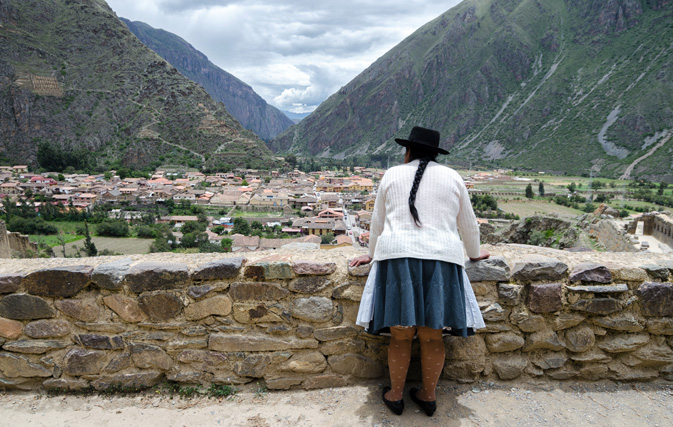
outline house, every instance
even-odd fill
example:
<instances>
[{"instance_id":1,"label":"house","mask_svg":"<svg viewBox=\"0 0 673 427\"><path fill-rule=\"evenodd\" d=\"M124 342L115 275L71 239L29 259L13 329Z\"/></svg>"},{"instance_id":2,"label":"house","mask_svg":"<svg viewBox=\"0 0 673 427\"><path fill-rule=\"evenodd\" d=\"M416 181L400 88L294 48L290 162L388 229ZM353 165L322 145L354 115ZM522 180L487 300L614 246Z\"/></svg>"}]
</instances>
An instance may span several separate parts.
<instances>
[{"instance_id":1,"label":"house","mask_svg":"<svg viewBox=\"0 0 673 427\"><path fill-rule=\"evenodd\" d=\"M366 211L373 212L374 207L375 203L375 198L370 198L364 202L364 207Z\"/></svg>"},{"instance_id":2,"label":"house","mask_svg":"<svg viewBox=\"0 0 673 427\"><path fill-rule=\"evenodd\" d=\"M232 248L232 252L248 252L255 251L259 247L260 237L256 236L244 236L240 234L235 234L229 237L233 239Z\"/></svg>"}]
</instances>

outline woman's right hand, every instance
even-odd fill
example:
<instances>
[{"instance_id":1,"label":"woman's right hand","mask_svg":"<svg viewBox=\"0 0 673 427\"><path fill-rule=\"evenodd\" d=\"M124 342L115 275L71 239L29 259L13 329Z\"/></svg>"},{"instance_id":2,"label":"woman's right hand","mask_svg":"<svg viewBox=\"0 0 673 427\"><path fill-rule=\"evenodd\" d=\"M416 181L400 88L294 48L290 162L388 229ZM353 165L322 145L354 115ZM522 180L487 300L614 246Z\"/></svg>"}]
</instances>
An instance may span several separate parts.
<instances>
[{"instance_id":1,"label":"woman's right hand","mask_svg":"<svg viewBox=\"0 0 673 427\"><path fill-rule=\"evenodd\" d=\"M470 260L474 262L479 261L484 259L488 259L490 257L490 253L489 252L484 250L480 250L480 256L476 258L470 258Z\"/></svg>"},{"instance_id":2,"label":"woman's right hand","mask_svg":"<svg viewBox=\"0 0 673 427\"><path fill-rule=\"evenodd\" d=\"M355 267L361 265L367 264L371 262L372 258L368 255L360 255L352 260L349 264L351 267Z\"/></svg>"}]
</instances>

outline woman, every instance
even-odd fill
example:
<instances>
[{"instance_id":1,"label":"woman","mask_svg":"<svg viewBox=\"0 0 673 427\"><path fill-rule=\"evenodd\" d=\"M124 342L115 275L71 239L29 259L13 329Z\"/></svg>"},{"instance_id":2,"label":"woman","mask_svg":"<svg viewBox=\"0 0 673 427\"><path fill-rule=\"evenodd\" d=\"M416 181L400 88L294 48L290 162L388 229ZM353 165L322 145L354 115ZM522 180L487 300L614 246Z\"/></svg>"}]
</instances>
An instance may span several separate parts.
<instances>
[{"instance_id":1,"label":"woman","mask_svg":"<svg viewBox=\"0 0 673 427\"><path fill-rule=\"evenodd\" d=\"M414 126L408 139L396 139L397 143L406 147L405 164L391 168L384 175L379 185L371 222L369 255L362 255L352 260L350 265L355 266L375 261L370 277L372 286L371 295L363 296L357 321L364 317L369 321L368 331L376 334L390 328L391 339L388 352L388 358L391 386L384 389L383 402L398 415L404 410L403 393L410 361L412 339L417 333L421 346L422 389L410 389L410 397L429 417L436 411L435 390L444 365L445 353L441 332L447 328L452 335L468 336L474 333L467 320L466 310L473 313L476 302L463 271L464 250L473 261L489 258L489 253L480 250L478 226L465 184L456 171L436 163L437 154L449 154L439 147L439 131Z\"/></svg>"}]
</instances>

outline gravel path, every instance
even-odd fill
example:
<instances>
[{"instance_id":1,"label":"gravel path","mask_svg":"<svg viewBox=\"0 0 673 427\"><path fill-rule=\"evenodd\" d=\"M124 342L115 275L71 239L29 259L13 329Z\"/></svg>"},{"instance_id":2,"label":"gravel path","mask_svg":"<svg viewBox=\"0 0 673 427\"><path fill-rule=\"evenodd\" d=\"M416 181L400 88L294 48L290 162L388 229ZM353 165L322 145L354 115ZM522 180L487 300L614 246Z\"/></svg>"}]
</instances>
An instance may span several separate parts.
<instances>
[{"instance_id":1,"label":"gravel path","mask_svg":"<svg viewBox=\"0 0 673 427\"><path fill-rule=\"evenodd\" d=\"M61 396L49 397L43 394L13 392L0 394L0 426L98 426L221 426L354 426L365 425L388 426L592 426L673 426L673 384L562 383L537 385L521 383L483 383L463 385L443 381L438 388L438 410L434 417L428 419L405 395L406 409L402 416L393 415L380 401L382 383L370 382L356 386L310 391L278 391L255 393L253 389L243 390L231 399L218 400L201 397L185 399L150 392L126 396Z\"/></svg>"}]
</instances>

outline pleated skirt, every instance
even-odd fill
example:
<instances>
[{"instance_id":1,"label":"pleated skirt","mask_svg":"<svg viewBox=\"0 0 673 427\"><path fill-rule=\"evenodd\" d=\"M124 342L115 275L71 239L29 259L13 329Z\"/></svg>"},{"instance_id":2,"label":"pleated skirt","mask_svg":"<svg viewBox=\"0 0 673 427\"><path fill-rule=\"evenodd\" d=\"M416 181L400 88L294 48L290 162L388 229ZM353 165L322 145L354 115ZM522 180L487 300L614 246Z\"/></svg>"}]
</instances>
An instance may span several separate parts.
<instances>
[{"instance_id":1,"label":"pleated skirt","mask_svg":"<svg viewBox=\"0 0 673 427\"><path fill-rule=\"evenodd\" d=\"M388 333L391 326L424 326L436 329L442 329L445 334L467 337L474 334L474 328L468 325L466 313L466 304L471 305L472 301L466 299L463 270L461 266L443 261L411 258L399 258L380 261L374 283L372 315L367 332L374 334ZM473 294L466 297L474 299Z\"/></svg>"}]
</instances>

